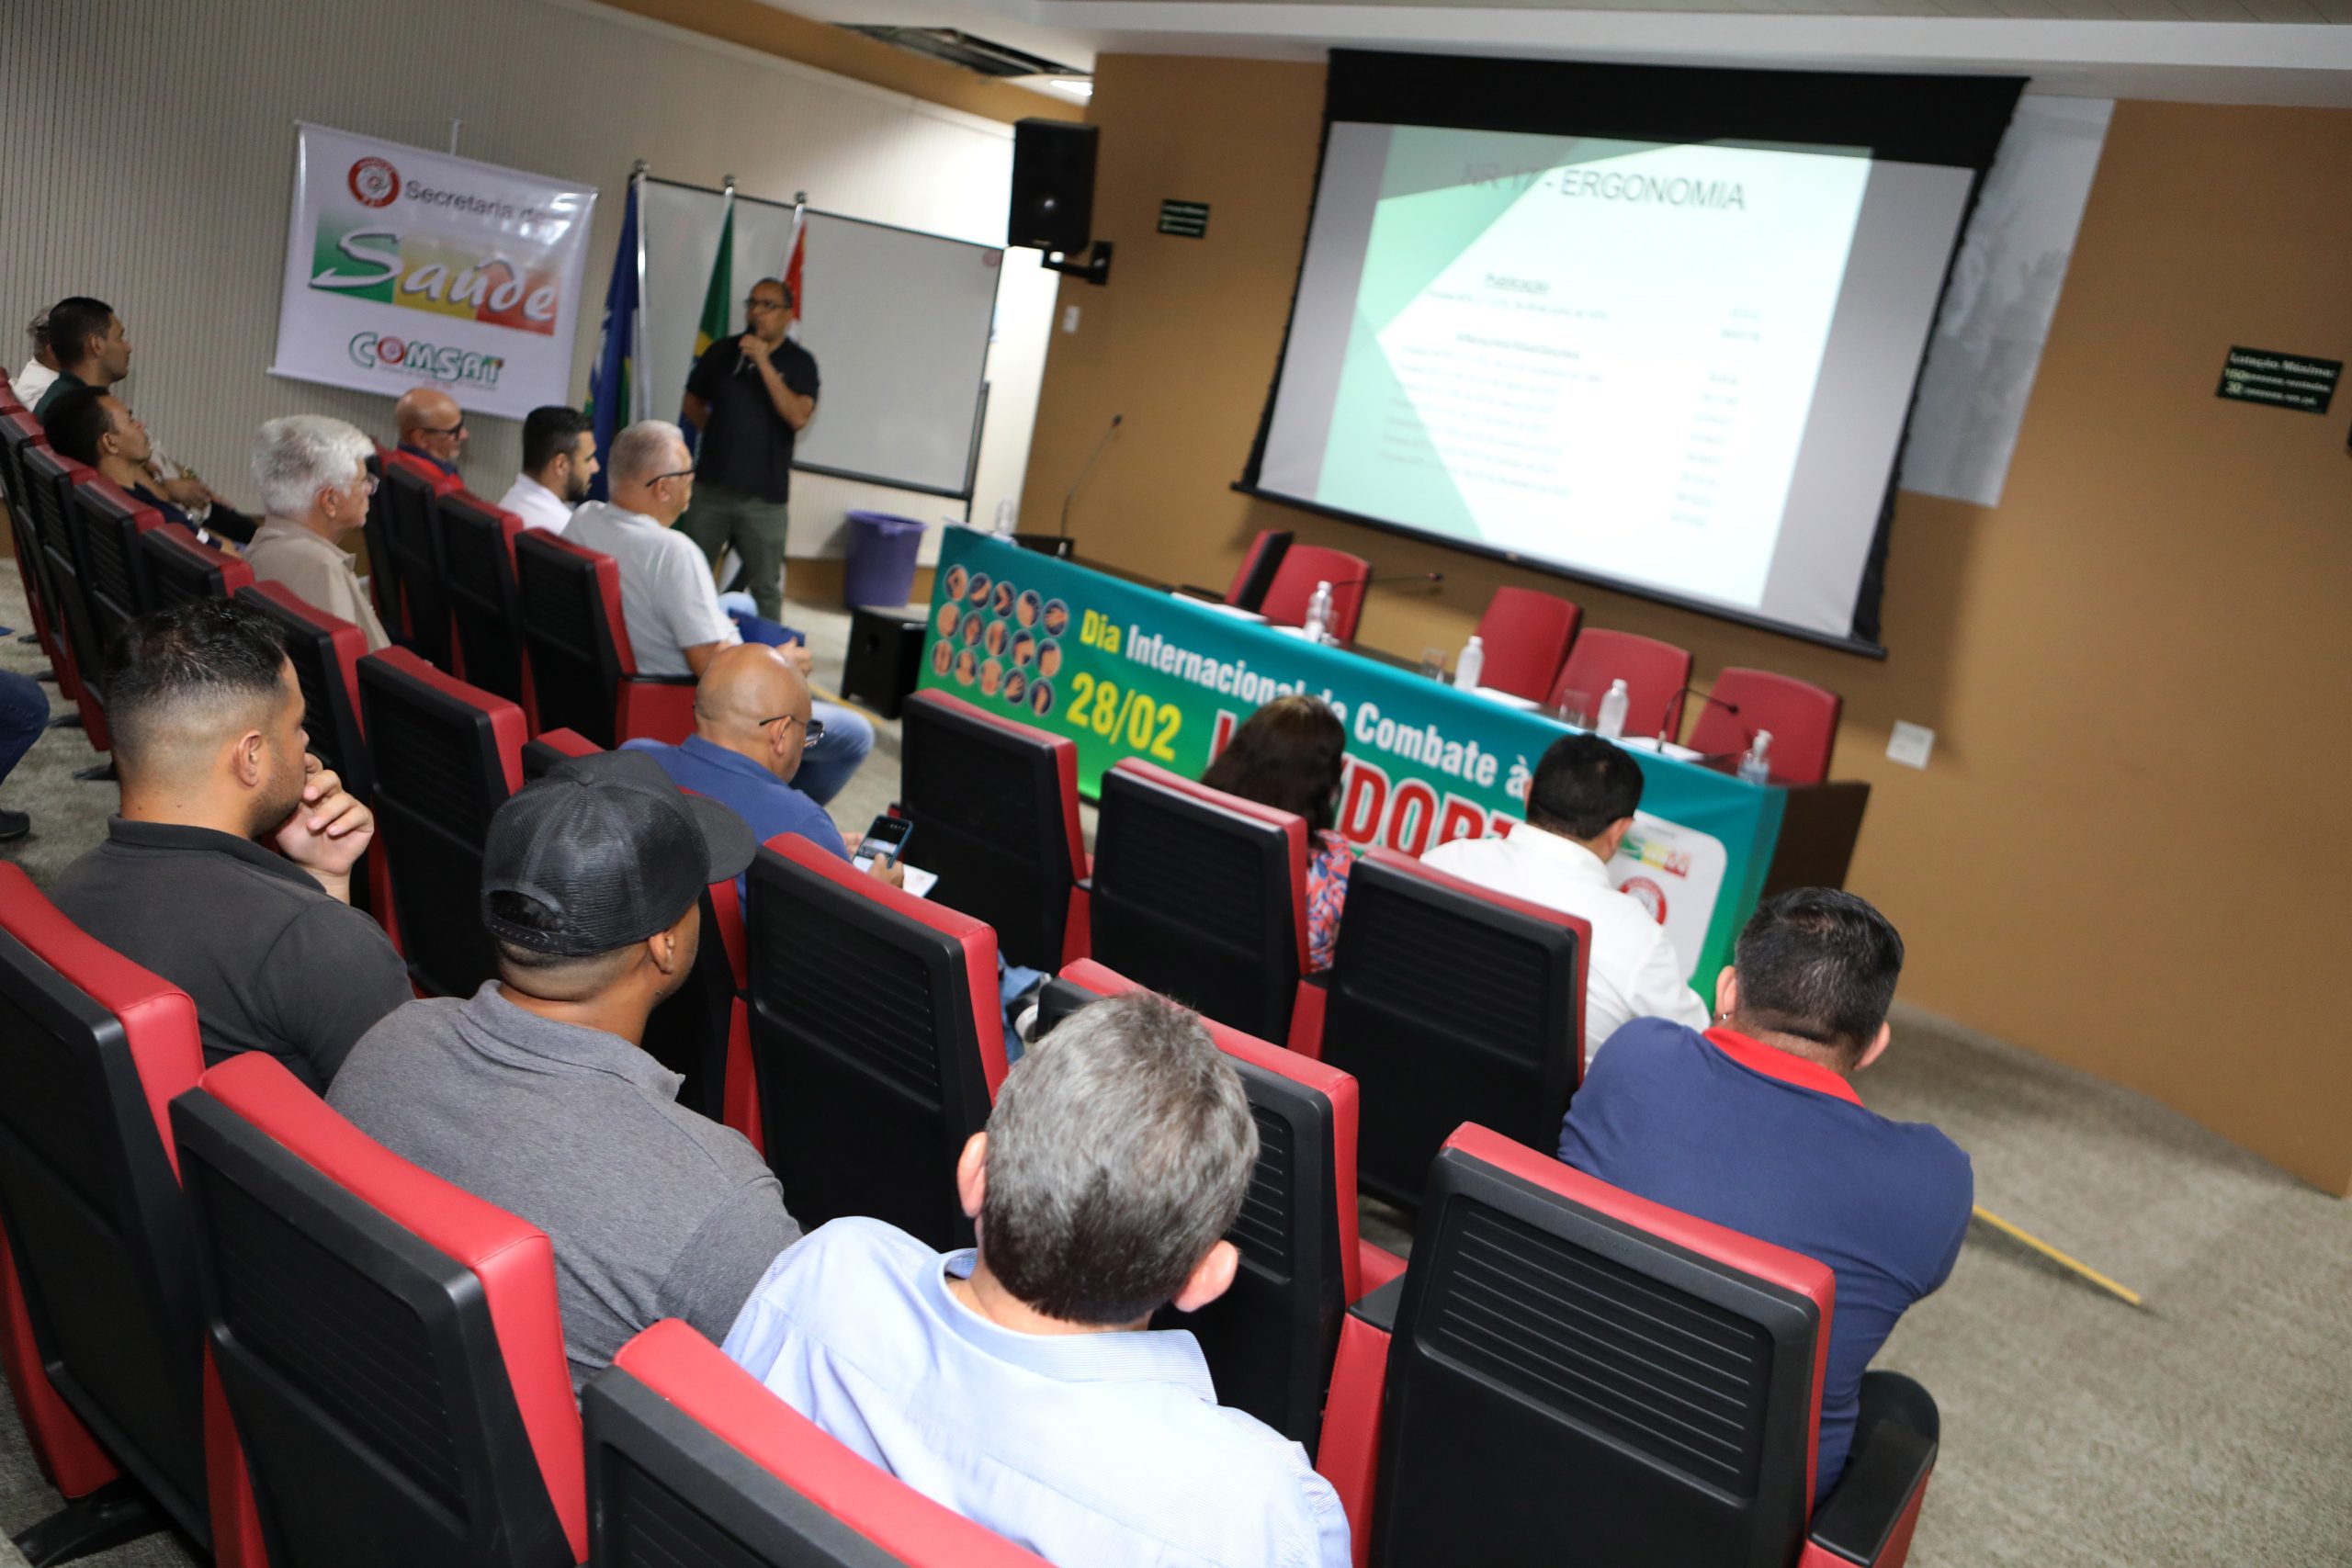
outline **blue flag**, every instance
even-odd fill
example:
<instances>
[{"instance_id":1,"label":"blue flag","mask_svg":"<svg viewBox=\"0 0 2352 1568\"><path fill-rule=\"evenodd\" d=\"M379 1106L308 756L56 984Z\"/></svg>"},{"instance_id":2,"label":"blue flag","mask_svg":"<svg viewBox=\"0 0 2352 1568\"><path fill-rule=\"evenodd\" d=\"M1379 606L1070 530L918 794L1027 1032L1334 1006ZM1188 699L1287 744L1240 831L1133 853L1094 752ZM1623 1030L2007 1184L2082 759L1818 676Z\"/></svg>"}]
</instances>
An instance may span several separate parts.
<instances>
[{"instance_id":1,"label":"blue flag","mask_svg":"<svg viewBox=\"0 0 2352 1568\"><path fill-rule=\"evenodd\" d=\"M639 290L639 195L637 183L632 180L624 211L624 220L604 309L598 351L592 376L587 406L601 466L591 485L591 500L607 500L607 479L600 461L608 461L614 437L632 421L632 396L640 303Z\"/></svg>"}]
</instances>

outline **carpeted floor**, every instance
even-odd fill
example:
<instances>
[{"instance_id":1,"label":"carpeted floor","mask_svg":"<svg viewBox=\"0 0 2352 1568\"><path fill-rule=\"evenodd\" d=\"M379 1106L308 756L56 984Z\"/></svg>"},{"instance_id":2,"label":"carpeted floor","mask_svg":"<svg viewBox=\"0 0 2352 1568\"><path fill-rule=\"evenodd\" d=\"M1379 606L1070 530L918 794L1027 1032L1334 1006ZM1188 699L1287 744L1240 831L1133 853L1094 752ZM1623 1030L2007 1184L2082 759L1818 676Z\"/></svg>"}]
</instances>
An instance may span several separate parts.
<instances>
[{"instance_id":1,"label":"carpeted floor","mask_svg":"<svg viewBox=\"0 0 2352 1568\"><path fill-rule=\"evenodd\" d=\"M2352 1205L2313 1190L2153 1102L1919 1012L1898 1008L1896 1044L1860 1087L1876 1110L1940 1125L1973 1154L1982 1204L2143 1293L2143 1310L2107 1297L1987 1225L1974 1228L1951 1285L1907 1315L1878 1363L1918 1377L1941 1405L1944 1446L1911 1560L1926 1568L2014 1564L2043 1568L2199 1568L2226 1561L2297 1567L2352 1563ZM77 730L49 734L0 789L0 803L34 812L35 836L1 851L43 881L101 835L114 788L69 778L94 756ZM17 1531L58 1505L34 1470L11 1405L0 1412L0 1530ZM831 808L844 831L857 831L893 796L899 770L896 725L880 725L874 757ZM834 610L795 604L787 617L810 631L820 686L836 684L847 618ZM195 1562L185 1545L161 1536L86 1561L109 1567ZM12 564L0 560L0 625L27 626ZM8 640L0 667L29 671L40 663L31 647ZM1366 1213L1367 1231L1400 1241L1391 1216ZM0 1568L23 1559L0 1543Z\"/></svg>"}]
</instances>

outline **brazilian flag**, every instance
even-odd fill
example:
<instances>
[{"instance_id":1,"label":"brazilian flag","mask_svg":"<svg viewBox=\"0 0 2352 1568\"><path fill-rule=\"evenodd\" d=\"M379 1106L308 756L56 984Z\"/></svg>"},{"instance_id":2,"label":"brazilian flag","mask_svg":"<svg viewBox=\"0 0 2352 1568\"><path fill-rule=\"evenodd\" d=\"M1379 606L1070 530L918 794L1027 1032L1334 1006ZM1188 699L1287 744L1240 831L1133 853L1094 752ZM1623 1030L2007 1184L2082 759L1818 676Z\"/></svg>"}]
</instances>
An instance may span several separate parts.
<instances>
[{"instance_id":1,"label":"brazilian flag","mask_svg":"<svg viewBox=\"0 0 2352 1568\"><path fill-rule=\"evenodd\" d=\"M735 334L730 331L733 288L731 281L733 201L730 192L696 332L694 353L696 363L713 344ZM682 411L679 422L691 453L695 447L698 432L684 418Z\"/></svg>"}]
</instances>

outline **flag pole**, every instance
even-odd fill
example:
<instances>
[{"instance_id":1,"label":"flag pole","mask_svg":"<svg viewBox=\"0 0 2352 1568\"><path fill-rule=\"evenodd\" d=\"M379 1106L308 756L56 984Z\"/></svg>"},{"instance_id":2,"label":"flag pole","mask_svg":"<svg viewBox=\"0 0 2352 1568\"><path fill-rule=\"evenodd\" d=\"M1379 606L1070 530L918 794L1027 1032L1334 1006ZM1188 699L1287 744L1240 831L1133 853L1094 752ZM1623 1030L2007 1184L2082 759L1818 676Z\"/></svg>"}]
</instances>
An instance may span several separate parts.
<instances>
[{"instance_id":1,"label":"flag pole","mask_svg":"<svg viewBox=\"0 0 2352 1568\"><path fill-rule=\"evenodd\" d=\"M647 282L648 272L645 243L646 215L642 187L650 171L647 160L638 159L631 174L632 192L636 198L638 220L636 226L636 265L638 283L635 318L630 325L630 343L633 353L640 355L648 339L644 329L649 317ZM639 373L631 377L631 423L650 417L650 365L639 367Z\"/></svg>"}]
</instances>

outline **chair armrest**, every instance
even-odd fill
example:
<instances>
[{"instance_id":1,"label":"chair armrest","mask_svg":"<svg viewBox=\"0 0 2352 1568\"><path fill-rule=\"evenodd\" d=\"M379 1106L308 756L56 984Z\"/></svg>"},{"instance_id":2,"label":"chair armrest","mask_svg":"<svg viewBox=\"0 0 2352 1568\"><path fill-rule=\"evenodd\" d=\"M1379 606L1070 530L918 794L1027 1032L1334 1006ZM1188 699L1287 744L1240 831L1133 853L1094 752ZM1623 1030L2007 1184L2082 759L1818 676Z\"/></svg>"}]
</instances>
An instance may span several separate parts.
<instances>
[{"instance_id":1,"label":"chair armrest","mask_svg":"<svg viewBox=\"0 0 2352 1568\"><path fill-rule=\"evenodd\" d=\"M1286 1042L1288 1048L1301 1055L1319 1062L1323 1043L1323 1024L1329 997L1328 971L1302 976L1296 991L1292 1020Z\"/></svg>"},{"instance_id":2,"label":"chair armrest","mask_svg":"<svg viewBox=\"0 0 2352 1568\"><path fill-rule=\"evenodd\" d=\"M1915 1381L1883 1371L1865 1375L1856 1438L1837 1485L1813 1514L1801 1568L1827 1568L1843 1563L1895 1568L1904 1562L1939 1450L1934 1402Z\"/></svg>"},{"instance_id":3,"label":"chair armrest","mask_svg":"<svg viewBox=\"0 0 2352 1568\"><path fill-rule=\"evenodd\" d=\"M1387 1359L1395 1319L1403 1287L1401 1277L1351 1307L1344 1322L1331 1377L1316 1461L1317 1471L1333 1485L1349 1523L1354 1568L1368 1568Z\"/></svg>"}]
</instances>

